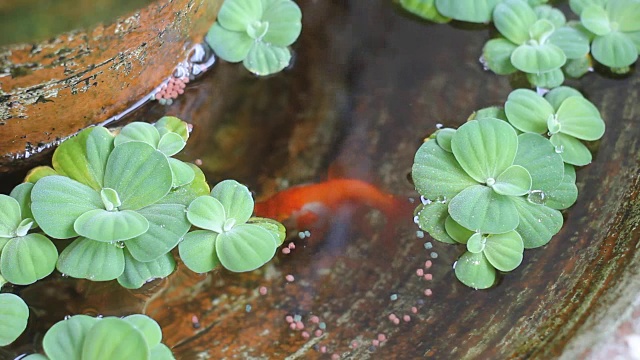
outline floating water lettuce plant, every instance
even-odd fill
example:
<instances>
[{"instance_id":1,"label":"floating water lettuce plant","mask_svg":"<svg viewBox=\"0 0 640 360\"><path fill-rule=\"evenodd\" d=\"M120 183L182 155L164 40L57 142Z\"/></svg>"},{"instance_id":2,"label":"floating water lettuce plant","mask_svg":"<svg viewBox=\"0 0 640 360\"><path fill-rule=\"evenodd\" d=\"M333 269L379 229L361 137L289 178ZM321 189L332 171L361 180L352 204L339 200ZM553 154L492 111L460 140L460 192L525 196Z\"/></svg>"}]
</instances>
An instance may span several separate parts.
<instances>
[{"instance_id":1,"label":"floating water lettuce plant","mask_svg":"<svg viewBox=\"0 0 640 360\"><path fill-rule=\"evenodd\" d=\"M242 62L246 69L257 75L263 76L279 72L289 65L291 58L291 52L288 47L297 39L301 31L301 12L296 3L290 0L225 0L219 12L216 23L210 29L205 39L219 57L230 62Z\"/></svg>"},{"instance_id":2,"label":"floating water lettuce plant","mask_svg":"<svg viewBox=\"0 0 640 360\"><path fill-rule=\"evenodd\" d=\"M50 239L40 233L27 233L32 229L37 227L30 209L30 194L33 184L25 183L13 189L10 196L0 194L0 287L5 282L21 285L31 284L45 277L53 272L58 256L58 251Z\"/></svg>"},{"instance_id":3,"label":"floating water lettuce plant","mask_svg":"<svg viewBox=\"0 0 640 360\"><path fill-rule=\"evenodd\" d=\"M525 0L505 0L497 5L493 12L493 20L496 27L502 36L488 41L483 48L483 56L488 67L497 74L507 75L519 70L527 74L529 81L537 86L550 88L558 86L565 80L561 68L570 59L580 59L585 57L589 50L588 38L581 32L570 26L565 26L565 19L563 14L558 10L545 5L531 7Z\"/></svg>"},{"instance_id":4,"label":"floating water lettuce plant","mask_svg":"<svg viewBox=\"0 0 640 360\"><path fill-rule=\"evenodd\" d=\"M436 0L399 0L398 2L402 8L411 13L422 18L433 22L440 23L446 23L452 20L451 18L443 15L437 10L436 5Z\"/></svg>"},{"instance_id":5,"label":"floating water lettuce plant","mask_svg":"<svg viewBox=\"0 0 640 360\"><path fill-rule=\"evenodd\" d=\"M412 175L416 188L425 200L417 209L417 219L419 226L437 240L448 243L467 243L467 250L456 264L456 276L466 285L476 288L487 288L495 282L497 271L511 271L521 263L523 248L534 248L546 244L561 228L563 220L559 210L572 205L576 198L575 175L571 169L565 171L563 160L549 140L538 134L524 133L519 135L508 122L495 118L479 118L466 123L456 130L444 129L440 130L420 147L415 156Z\"/></svg>"},{"instance_id":6,"label":"floating water lettuce plant","mask_svg":"<svg viewBox=\"0 0 640 360\"><path fill-rule=\"evenodd\" d=\"M593 40L591 44L591 53L593 58L604 65L610 67L615 72L624 73L629 71L629 66L637 60L640 49L640 3L636 0L571 0L570 5L572 10L579 15L582 25L593 34Z\"/></svg>"},{"instance_id":7,"label":"floating water lettuce plant","mask_svg":"<svg viewBox=\"0 0 640 360\"><path fill-rule=\"evenodd\" d=\"M592 141L600 138L604 134L605 125L597 108L574 89L566 87L561 87L551 91L543 97L535 92L527 89L517 89L510 94L505 105L505 112L509 122L520 131L543 134L548 132L552 145L553 143L565 162L573 165L581 166L589 164L592 158L591 152L580 140Z\"/></svg>"},{"instance_id":8,"label":"floating water lettuce plant","mask_svg":"<svg viewBox=\"0 0 640 360\"><path fill-rule=\"evenodd\" d=\"M162 333L160 326L152 319L145 315L135 314L123 318L113 317L94 318L86 315L75 315L58 322L47 331L43 339L43 348L45 355L39 354L28 355L27 359L72 360L107 360L116 359L139 360L167 360L174 359L172 352L167 346L161 343Z\"/></svg>"},{"instance_id":9,"label":"floating water lettuce plant","mask_svg":"<svg viewBox=\"0 0 640 360\"><path fill-rule=\"evenodd\" d=\"M30 180L35 181L31 195L31 208L34 218L46 234L58 240L79 237L61 252L57 265L58 270L71 276L101 281L118 278L126 287L138 287L145 281L132 278L133 274L148 274L152 277L165 276L173 270L175 263L168 252L175 247L190 226L184 213L185 205L160 201L173 190L178 190L173 169L183 169L172 165L167 155L173 155L184 146L187 125L178 119L164 118L154 126L131 126L119 139L103 127L89 128L63 143L55 152L52 160L53 168L38 168L29 176ZM195 178L191 166L183 165L192 172L191 178Z\"/></svg>"},{"instance_id":10,"label":"floating water lettuce plant","mask_svg":"<svg viewBox=\"0 0 640 360\"><path fill-rule=\"evenodd\" d=\"M193 225L202 229L189 232L179 246L180 257L188 268L195 272L209 272L220 264L230 271L241 272L254 270L269 261L275 254L276 249L284 240L284 232L280 224L272 220L251 218L254 207L254 201L249 190L243 185L233 180L226 180L217 184L212 190L210 195L199 197L192 201L187 210L187 217Z\"/></svg>"},{"instance_id":11,"label":"floating water lettuce plant","mask_svg":"<svg viewBox=\"0 0 640 360\"><path fill-rule=\"evenodd\" d=\"M9 293L2 293L0 296L0 346L5 346L10 344L18 338L26 328L29 315L29 308L19 296Z\"/></svg>"}]
</instances>

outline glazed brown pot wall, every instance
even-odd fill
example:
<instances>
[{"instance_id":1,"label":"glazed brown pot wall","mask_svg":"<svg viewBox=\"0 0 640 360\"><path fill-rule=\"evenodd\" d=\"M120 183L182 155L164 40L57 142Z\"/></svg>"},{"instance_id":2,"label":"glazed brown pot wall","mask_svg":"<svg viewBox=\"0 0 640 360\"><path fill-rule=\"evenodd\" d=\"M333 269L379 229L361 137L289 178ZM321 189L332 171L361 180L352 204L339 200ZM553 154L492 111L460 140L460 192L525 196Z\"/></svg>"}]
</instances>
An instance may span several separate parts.
<instances>
[{"instance_id":1,"label":"glazed brown pot wall","mask_svg":"<svg viewBox=\"0 0 640 360\"><path fill-rule=\"evenodd\" d=\"M9 45L0 48L0 144L0 172L7 172L21 165L19 159L31 156L90 125L99 123L123 111L149 93L173 72L176 65L185 59L191 46L202 41L205 33L214 21L222 0L158 0L143 8L107 24L99 25L87 31L80 30L62 34L51 39L35 43Z\"/></svg>"}]
</instances>

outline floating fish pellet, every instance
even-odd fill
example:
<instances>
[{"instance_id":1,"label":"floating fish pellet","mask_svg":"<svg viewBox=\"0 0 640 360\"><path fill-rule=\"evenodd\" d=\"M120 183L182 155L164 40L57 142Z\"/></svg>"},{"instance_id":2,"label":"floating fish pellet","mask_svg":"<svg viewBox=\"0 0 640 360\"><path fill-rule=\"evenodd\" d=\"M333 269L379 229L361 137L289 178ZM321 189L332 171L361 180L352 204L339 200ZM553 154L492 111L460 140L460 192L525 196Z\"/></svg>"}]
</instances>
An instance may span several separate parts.
<instances>
[{"instance_id":1,"label":"floating fish pellet","mask_svg":"<svg viewBox=\"0 0 640 360\"><path fill-rule=\"evenodd\" d=\"M285 247L283 248L282 248L281 252L284 254L290 254L291 250L289 247Z\"/></svg>"},{"instance_id":2,"label":"floating fish pellet","mask_svg":"<svg viewBox=\"0 0 640 360\"><path fill-rule=\"evenodd\" d=\"M297 330L300 330L304 329L304 323L300 322L302 321L298 321L294 323L296 324L295 325Z\"/></svg>"},{"instance_id":3,"label":"floating fish pellet","mask_svg":"<svg viewBox=\"0 0 640 360\"><path fill-rule=\"evenodd\" d=\"M288 248L292 250L295 249L295 244L292 242L291 242L288 244Z\"/></svg>"},{"instance_id":4,"label":"floating fish pellet","mask_svg":"<svg viewBox=\"0 0 640 360\"><path fill-rule=\"evenodd\" d=\"M424 279L428 281L432 280L433 279L433 275L429 273L425 274L424 275Z\"/></svg>"},{"instance_id":5,"label":"floating fish pellet","mask_svg":"<svg viewBox=\"0 0 640 360\"><path fill-rule=\"evenodd\" d=\"M433 248L433 244L430 242L425 242L424 244L424 248L428 250Z\"/></svg>"},{"instance_id":6,"label":"floating fish pellet","mask_svg":"<svg viewBox=\"0 0 640 360\"><path fill-rule=\"evenodd\" d=\"M424 275L424 270L422 269L417 269L416 271L416 275L419 277L423 277Z\"/></svg>"},{"instance_id":7,"label":"floating fish pellet","mask_svg":"<svg viewBox=\"0 0 640 360\"><path fill-rule=\"evenodd\" d=\"M424 291L424 295L427 296L431 296L432 294L432 290L430 289L425 289Z\"/></svg>"},{"instance_id":8,"label":"floating fish pellet","mask_svg":"<svg viewBox=\"0 0 640 360\"><path fill-rule=\"evenodd\" d=\"M358 345L357 341L353 340L355 341L352 341L350 345L352 349L353 348L354 349L358 347Z\"/></svg>"},{"instance_id":9,"label":"floating fish pellet","mask_svg":"<svg viewBox=\"0 0 640 360\"><path fill-rule=\"evenodd\" d=\"M296 323L293 323L293 322L289 324L290 329L292 330L296 330Z\"/></svg>"},{"instance_id":10,"label":"floating fish pellet","mask_svg":"<svg viewBox=\"0 0 640 360\"><path fill-rule=\"evenodd\" d=\"M424 265L425 267L425 269L427 269L431 268L432 264L432 261L431 260L427 260Z\"/></svg>"},{"instance_id":11,"label":"floating fish pellet","mask_svg":"<svg viewBox=\"0 0 640 360\"><path fill-rule=\"evenodd\" d=\"M437 252L431 252L430 255L432 258L436 259L438 256Z\"/></svg>"},{"instance_id":12,"label":"floating fish pellet","mask_svg":"<svg viewBox=\"0 0 640 360\"><path fill-rule=\"evenodd\" d=\"M297 314L293 316L293 321L296 322L300 322L302 319L301 315Z\"/></svg>"},{"instance_id":13,"label":"floating fish pellet","mask_svg":"<svg viewBox=\"0 0 640 360\"><path fill-rule=\"evenodd\" d=\"M313 314L310 318L310 321L315 324L318 324L320 320L318 316L314 315Z\"/></svg>"},{"instance_id":14,"label":"floating fish pellet","mask_svg":"<svg viewBox=\"0 0 640 360\"><path fill-rule=\"evenodd\" d=\"M417 307L413 306L411 309L411 312L415 314L417 314L418 310Z\"/></svg>"},{"instance_id":15,"label":"floating fish pellet","mask_svg":"<svg viewBox=\"0 0 640 360\"><path fill-rule=\"evenodd\" d=\"M194 162L195 165L200 166L204 163L203 162L201 159L195 159Z\"/></svg>"},{"instance_id":16,"label":"floating fish pellet","mask_svg":"<svg viewBox=\"0 0 640 360\"><path fill-rule=\"evenodd\" d=\"M197 316L195 315L193 315L191 319L192 325L194 329L198 329L202 326L201 325Z\"/></svg>"},{"instance_id":17,"label":"floating fish pellet","mask_svg":"<svg viewBox=\"0 0 640 360\"><path fill-rule=\"evenodd\" d=\"M320 352L322 353L326 353L327 351L327 347L323 345L323 346L320 347Z\"/></svg>"},{"instance_id":18,"label":"floating fish pellet","mask_svg":"<svg viewBox=\"0 0 640 360\"><path fill-rule=\"evenodd\" d=\"M381 333L377 335L377 340L381 342L387 341L385 340L387 339L385 334Z\"/></svg>"},{"instance_id":19,"label":"floating fish pellet","mask_svg":"<svg viewBox=\"0 0 640 360\"><path fill-rule=\"evenodd\" d=\"M285 276L286 281L289 282L293 282L295 279L293 275L289 274Z\"/></svg>"},{"instance_id":20,"label":"floating fish pellet","mask_svg":"<svg viewBox=\"0 0 640 360\"><path fill-rule=\"evenodd\" d=\"M374 339L373 341L372 339L372 345L377 347L378 345L379 347L379 340Z\"/></svg>"},{"instance_id":21,"label":"floating fish pellet","mask_svg":"<svg viewBox=\"0 0 640 360\"><path fill-rule=\"evenodd\" d=\"M314 334L316 337L320 337L323 333L324 332L320 329L316 329L318 330L315 330Z\"/></svg>"},{"instance_id":22,"label":"floating fish pellet","mask_svg":"<svg viewBox=\"0 0 640 360\"><path fill-rule=\"evenodd\" d=\"M259 289L259 291L260 295L264 295L263 296L267 294L268 292L268 290L266 286L261 286Z\"/></svg>"},{"instance_id":23,"label":"floating fish pellet","mask_svg":"<svg viewBox=\"0 0 640 360\"><path fill-rule=\"evenodd\" d=\"M307 331L303 331L301 334L301 335L304 339L308 339L310 336L310 335Z\"/></svg>"},{"instance_id":24,"label":"floating fish pellet","mask_svg":"<svg viewBox=\"0 0 640 360\"><path fill-rule=\"evenodd\" d=\"M390 296L390 300L392 301L396 301L398 299L398 295L396 294L391 294Z\"/></svg>"},{"instance_id":25,"label":"floating fish pellet","mask_svg":"<svg viewBox=\"0 0 640 360\"><path fill-rule=\"evenodd\" d=\"M340 355L335 353L333 355L332 353L331 359L334 360L340 360Z\"/></svg>"},{"instance_id":26,"label":"floating fish pellet","mask_svg":"<svg viewBox=\"0 0 640 360\"><path fill-rule=\"evenodd\" d=\"M411 318L409 315L405 315L404 314L403 319L405 322L410 322Z\"/></svg>"},{"instance_id":27,"label":"floating fish pellet","mask_svg":"<svg viewBox=\"0 0 640 360\"><path fill-rule=\"evenodd\" d=\"M293 316L289 315L288 314L285 318L286 322L289 323L293 323L294 321L294 320Z\"/></svg>"},{"instance_id":28,"label":"floating fish pellet","mask_svg":"<svg viewBox=\"0 0 640 360\"><path fill-rule=\"evenodd\" d=\"M326 323L324 322L320 322L318 325L319 329L324 330L326 329Z\"/></svg>"},{"instance_id":29,"label":"floating fish pellet","mask_svg":"<svg viewBox=\"0 0 640 360\"><path fill-rule=\"evenodd\" d=\"M251 311L252 307L250 304L248 304L245 306L245 310L247 313Z\"/></svg>"}]
</instances>

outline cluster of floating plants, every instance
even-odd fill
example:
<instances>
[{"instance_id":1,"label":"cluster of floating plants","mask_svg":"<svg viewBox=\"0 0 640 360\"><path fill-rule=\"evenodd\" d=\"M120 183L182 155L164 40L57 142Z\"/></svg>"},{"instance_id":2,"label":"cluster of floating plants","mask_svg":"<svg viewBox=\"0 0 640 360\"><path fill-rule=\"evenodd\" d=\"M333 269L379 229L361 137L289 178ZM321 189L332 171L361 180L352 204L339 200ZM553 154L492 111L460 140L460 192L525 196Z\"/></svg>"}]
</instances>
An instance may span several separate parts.
<instances>
[{"instance_id":1,"label":"cluster of floating plants","mask_svg":"<svg viewBox=\"0 0 640 360\"><path fill-rule=\"evenodd\" d=\"M30 171L24 182L16 187L9 196L0 194L0 281L21 285L30 284L52 273L55 268L67 276L98 281L116 280L125 288L138 288L152 279L165 277L174 271L176 264L172 250L177 247L187 267L197 272L207 272L220 265L234 272L252 271L270 260L284 240L285 230L281 224L270 219L252 217L254 202L247 187L232 180L223 181L210 190L201 169L174 158L185 146L189 136L188 124L175 117L163 117L154 124L132 122L115 133L103 127L88 128L59 146L54 153L51 166L39 166ZM28 312L21 299L10 294L2 294L0 301L7 304L0 313L0 338L6 346L24 329ZM73 239L67 246L49 239ZM153 353L165 350L154 350L155 342L151 341L148 350ZM60 358L44 346L50 359ZM189 232L193 225L205 229ZM10 321L12 325L5 330L4 324ZM8 320L20 317L21 321Z\"/></svg>"},{"instance_id":2,"label":"cluster of floating plants","mask_svg":"<svg viewBox=\"0 0 640 360\"><path fill-rule=\"evenodd\" d=\"M519 89L511 93L504 109L492 108L479 111L467 122L457 129L445 128L438 130L420 147L415 156L412 174L416 188L424 200L417 210L417 221L420 227L441 242L466 244L466 251L455 264L455 274L464 284L478 289L491 287L496 281L497 271L510 272L520 265L524 250L543 246L559 231L563 223L561 211L571 206L578 198L574 165L587 165L591 159L590 151L577 139L596 140L604 133L604 123L595 107L580 95L575 89L560 87L547 93L546 99L529 90ZM540 134L547 132L553 135L549 139Z\"/></svg>"},{"instance_id":3,"label":"cluster of floating plants","mask_svg":"<svg viewBox=\"0 0 640 360\"><path fill-rule=\"evenodd\" d=\"M276 73L287 67L291 60L291 51L289 47L298 37L301 31L301 11L297 4L290 0L226 0L223 4L218 15L216 23L211 27L205 39L218 57L230 62L242 62L246 69L259 76L264 76Z\"/></svg>"},{"instance_id":4,"label":"cluster of floating plants","mask_svg":"<svg viewBox=\"0 0 640 360\"><path fill-rule=\"evenodd\" d=\"M116 317L103 317L97 318L85 315L74 315L56 323L45 333L42 343L45 355L39 354L31 354L23 358L30 360L87 360L138 359L169 360L174 358L170 349L162 343L162 332L160 326L152 319L142 314L134 314L122 318Z\"/></svg>"},{"instance_id":5,"label":"cluster of floating plants","mask_svg":"<svg viewBox=\"0 0 640 360\"><path fill-rule=\"evenodd\" d=\"M577 199L576 174L574 166L586 166L592 161L592 154L583 141L596 141L604 135L605 124L597 108L575 89L563 85L564 75L581 76L591 67L591 57L616 72L626 72L638 56L637 49L640 44L640 3L632 0L570 0L571 9L580 15L580 21L567 22L564 13L540 1L510 0L480 1L454 0L416 1L400 0L400 4L412 13L437 22L445 22L451 19L474 22L493 22L500 35L486 43L483 50L484 63L497 74L526 73L528 80L539 90L518 89L511 92L504 106L479 110L464 124L457 129L444 128L437 131L420 147L415 156L412 173L417 191L422 195L423 202L416 210L416 222L434 238L445 243L464 244L467 248L454 265L456 277L466 285L478 289L488 288L494 284L499 273L512 271L522 262L524 250L543 246L561 229L563 222L561 211L571 206Z\"/></svg>"},{"instance_id":6,"label":"cluster of floating plants","mask_svg":"<svg viewBox=\"0 0 640 360\"><path fill-rule=\"evenodd\" d=\"M483 49L484 64L496 74L507 75L519 72L524 73L531 84L538 87L551 88L559 86L564 82L565 76L580 77L592 69L592 58L617 73L626 73L637 59L640 46L640 6L636 0L570 0L570 8L580 19L568 21L561 11L546 4L547 0L399 0L400 5L409 12L431 21L442 23L452 19L478 23L493 23L499 35L486 43Z\"/></svg>"}]
</instances>

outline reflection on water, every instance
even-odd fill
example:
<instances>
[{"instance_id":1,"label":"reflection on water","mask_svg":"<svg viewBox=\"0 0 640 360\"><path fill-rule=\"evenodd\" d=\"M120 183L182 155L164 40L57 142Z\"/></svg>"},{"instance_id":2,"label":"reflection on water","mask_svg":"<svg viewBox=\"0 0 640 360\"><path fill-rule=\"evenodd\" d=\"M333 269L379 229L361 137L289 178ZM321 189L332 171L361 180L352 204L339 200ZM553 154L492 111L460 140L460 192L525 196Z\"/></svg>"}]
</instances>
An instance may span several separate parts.
<instances>
[{"instance_id":1,"label":"reflection on water","mask_svg":"<svg viewBox=\"0 0 640 360\"><path fill-rule=\"evenodd\" d=\"M543 300L552 293L566 293L575 280L560 274L583 270L571 257L603 234L587 232L585 203L600 203L620 197L620 191L582 194L563 229L546 248L525 255L524 265L505 278L498 287L478 293L458 283L450 268L462 249L436 242L415 227L411 213L390 232L384 232L385 215L369 207L339 206L316 228L296 230L273 261L260 270L243 275L221 270L206 274L193 274L181 266L169 279L153 282L136 292L120 289L116 283L92 283L57 277L22 290L33 314L30 330L12 350L18 352L38 348L43 330L66 315L83 312L111 315L145 311L162 325L166 345L172 346L177 359L236 358L302 359L329 358L332 353L341 358L460 358L517 353L517 345L533 341L528 329L553 320ZM211 184L230 177L248 185L261 200L293 185L326 181L330 169L340 169L341 176L363 180L405 201L421 202L406 178L421 140L443 122L447 127L458 127L474 109L503 103L511 89L506 79L486 74L477 60L489 32L482 28L471 31L421 23L398 14L388 1L306 1L300 1L304 13L302 37L294 47L297 62L291 70L268 79L255 79L238 66L220 63L200 81L187 87L185 95L168 108L154 103L133 116L137 119L154 120L167 113L193 123L193 133L182 159L200 162ZM624 135L611 125L599 151L604 155L614 150L606 141ZM600 171L596 163L582 170L582 179L591 179L589 171ZM552 331L534 341L552 337ZM633 160L633 153L621 157Z\"/></svg>"}]
</instances>

